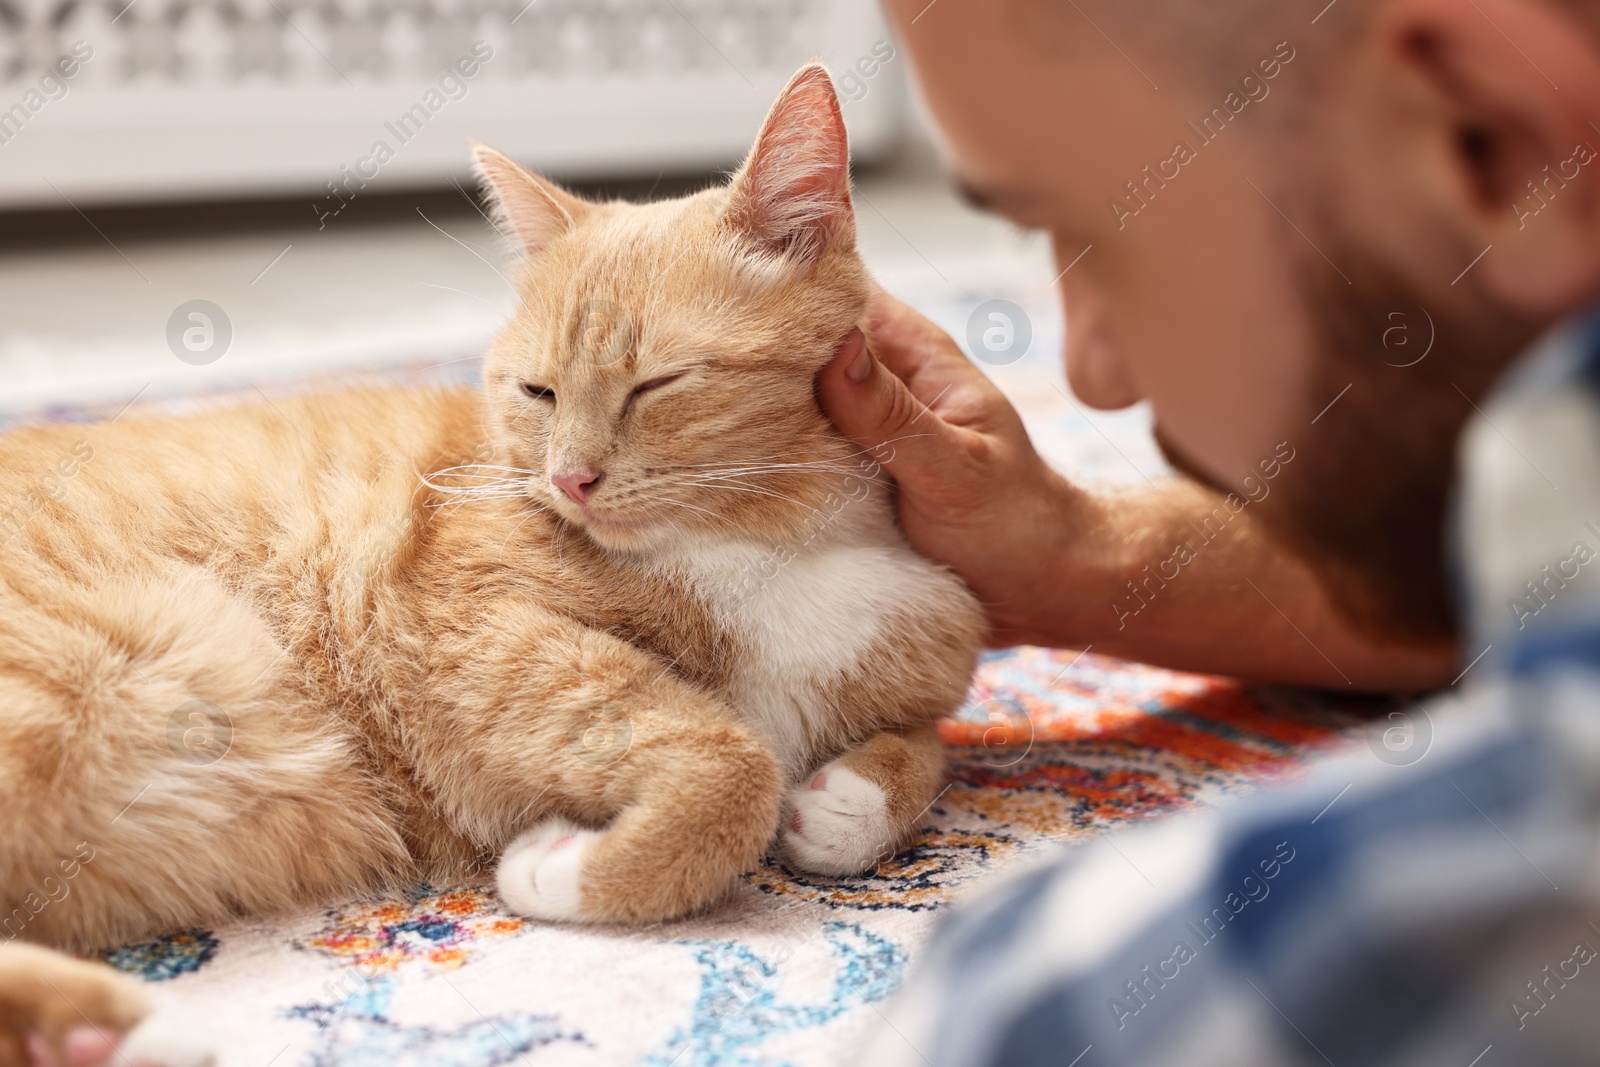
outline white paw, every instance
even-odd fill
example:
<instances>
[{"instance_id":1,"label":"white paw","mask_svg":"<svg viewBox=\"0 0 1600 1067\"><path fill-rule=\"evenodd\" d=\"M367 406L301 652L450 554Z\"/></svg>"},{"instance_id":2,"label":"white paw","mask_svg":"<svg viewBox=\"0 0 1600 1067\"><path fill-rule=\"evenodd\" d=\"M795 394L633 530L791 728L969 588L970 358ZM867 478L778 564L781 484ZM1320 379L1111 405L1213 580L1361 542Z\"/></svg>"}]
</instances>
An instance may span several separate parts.
<instances>
[{"instance_id":1,"label":"white paw","mask_svg":"<svg viewBox=\"0 0 1600 1067\"><path fill-rule=\"evenodd\" d=\"M805 871L833 875L860 874L891 854L897 841L888 816L886 798L882 788L846 768L831 763L806 783L789 790L781 836L784 851L793 863Z\"/></svg>"},{"instance_id":2,"label":"white paw","mask_svg":"<svg viewBox=\"0 0 1600 1067\"><path fill-rule=\"evenodd\" d=\"M210 1067L215 1061L214 1054L206 1041L196 1032L194 1027L170 1010L157 1012L147 1017L132 1029L122 1041L112 1062L140 1067Z\"/></svg>"},{"instance_id":3,"label":"white paw","mask_svg":"<svg viewBox=\"0 0 1600 1067\"><path fill-rule=\"evenodd\" d=\"M585 850L600 835L562 818L554 817L545 820L516 839L503 854L497 872L497 887L502 901L515 914L546 920L569 921L578 919L581 904L580 871Z\"/></svg>"}]
</instances>

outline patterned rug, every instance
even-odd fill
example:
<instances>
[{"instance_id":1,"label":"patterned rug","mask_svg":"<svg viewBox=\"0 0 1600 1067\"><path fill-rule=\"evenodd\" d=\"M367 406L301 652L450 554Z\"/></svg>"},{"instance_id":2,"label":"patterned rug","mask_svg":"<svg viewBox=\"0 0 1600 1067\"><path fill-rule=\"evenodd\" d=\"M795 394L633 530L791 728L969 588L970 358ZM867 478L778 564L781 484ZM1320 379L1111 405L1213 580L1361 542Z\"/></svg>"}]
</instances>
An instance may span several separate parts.
<instances>
[{"instance_id":1,"label":"patterned rug","mask_svg":"<svg viewBox=\"0 0 1600 1067\"><path fill-rule=\"evenodd\" d=\"M973 881L1020 858L1108 832L1121 822L1156 817L1253 789L1296 772L1359 729L1375 705L1248 690L1222 680L1168 672L1095 656L1030 648L987 655L963 714L944 727L952 758L950 779L913 846L864 877L839 879L797 874L774 862L746 875L732 898L707 916L642 931L545 927L504 913L489 886L417 887L408 896L220 930L188 930L110 953L111 964L165 988L186 1014L219 1035L227 1067L365 1065L638 1064L653 1067L762 1067L840 1064L878 1016L875 1006L892 993L938 915Z\"/></svg>"},{"instance_id":2,"label":"patterned rug","mask_svg":"<svg viewBox=\"0 0 1600 1067\"><path fill-rule=\"evenodd\" d=\"M214 930L185 930L107 954L109 963L162 988L198 1028L212 1034L226 1067L581 1065L624 1063L665 1067L763 1067L840 1064L879 1017L877 1005L892 994L940 914L969 884L1010 863L1115 830L1117 825L1211 804L1284 778L1361 733L1385 702L1245 688L1227 681L1139 666L1083 652L1023 648L985 655L966 707L942 728L952 756L950 778L913 846L862 878L835 879L796 874L774 861L745 876L734 895L707 916L644 930L559 928L505 914L488 885L418 886L402 899L354 902L332 910ZM1139 415L1090 419L1059 387L1047 360L1034 357L992 372L1023 411L1040 450L1080 478L1107 484L1147 477L1161 469ZM298 375L281 380L151 389L137 399L142 410L181 409L327 385ZM384 381L472 380L475 362L439 356L370 373ZM0 429L30 421L109 418L129 401L0 410ZM974 300L957 293L936 316L955 331ZM1035 350L1055 351L1048 324L1036 339Z\"/></svg>"}]
</instances>

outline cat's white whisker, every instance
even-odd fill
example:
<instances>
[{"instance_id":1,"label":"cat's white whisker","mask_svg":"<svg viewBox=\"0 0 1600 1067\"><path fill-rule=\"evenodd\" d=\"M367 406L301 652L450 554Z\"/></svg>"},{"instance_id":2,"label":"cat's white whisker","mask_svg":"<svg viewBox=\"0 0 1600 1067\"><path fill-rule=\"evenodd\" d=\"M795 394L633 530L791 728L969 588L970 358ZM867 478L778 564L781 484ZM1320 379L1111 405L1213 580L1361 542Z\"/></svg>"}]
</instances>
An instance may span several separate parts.
<instances>
[{"instance_id":1,"label":"cat's white whisker","mask_svg":"<svg viewBox=\"0 0 1600 1067\"><path fill-rule=\"evenodd\" d=\"M457 498L459 503L469 500L506 499L531 499L526 477L515 477L514 475L530 476L536 473L521 468L490 464L466 464L441 469L428 474L417 473L420 484L435 492ZM440 506L436 503L428 506Z\"/></svg>"},{"instance_id":2,"label":"cat's white whisker","mask_svg":"<svg viewBox=\"0 0 1600 1067\"><path fill-rule=\"evenodd\" d=\"M715 467L725 465L731 462L739 464L750 464L774 462L791 456L812 455L814 450L798 450L766 456L751 457L735 461L726 460L692 464L682 464L674 465L686 469ZM825 458L816 462L831 462Z\"/></svg>"},{"instance_id":3,"label":"cat's white whisker","mask_svg":"<svg viewBox=\"0 0 1600 1067\"><path fill-rule=\"evenodd\" d=\"M735 525L725 516L720 515L707 509L681 501L663 497L659 499L658 503L679 507L702 513L718 521L731 526Z\"/></svg>"},{"instance_id":4,"label":"cat's white whisker","mask_svg":"<svg viewBox=\"0 0 1600 1067\"><path fill-rule=\"evenodd\" d=\"M698 478L712 478L735 475L780 474L836 474L845 475L852 472L837 467L797 465L786 465L782 466L759 466L733 467L690 473L685 477Z\"/></svg>"},{"instance_id":5,"label":"cat's white whisker","mask_svg":"<svg viewBox=\"0 0 1600 1067\"><path fill-rule=\"evenodd\" d=\"M491 464L464 464L441 469L434 472L432 476L436 477L442 475L465 476L482 476L472 473L479 471L497 471L512 474L527 476L536 476L539 472L522 468Z\"/></svg>"},{"instance_id":6,"label":"cat's white whisker","mask_svg":"<svg viewBox=\"0 0 1600 1067\"><path fill-rule=\"evenodd\" d=\"M758 487L735 483L729 480L720 482L702 481L698 483L701 487L711 489L720 489L743 492L770 497L801 507L815 515L822 516L824 513L794 497Z\"/></svg>"},{"instance_id":7,"label":"cat's white whisker","mask_svg":"<svg viewBox=\"0 0 1600 1067\"><path fill-rule=\"evenodd\" d=\"M527 516L513 527L502 542L499 553L499 557L503 562L505 550L509 542L526 523L537 516L546 509L535 505Z\"/></svg>"},{"instance_id":8,"label":"cat's white whisker","mask_svg":"<svg viewBox=\"0 0 1600 1067\"><path fill-rule=\"evenodd\" d=\"M859 473L855 470L839 466L847 461L903 441L932 435L928 433L916 433L888 439L878 445L856 451L837 458L785 463L770 462L786 455L805 454L800 452L782 453L774 456L743 460L674 465L673 469L709 469L714 473L726 473L734 471L757 470L773 471L796 470L833 471L843 473Z\"/></svg>"},{"instance_id":9,"label":"cat's white whisker","mask_svg":"<svg viewBox=\"0 0 1600 1067\"><path fill-rule=\"evenodd\" d=\"M566 523L558 523L555 539L555 548L560 565L565 569L564 550L564 544L565 536L568 527Z\"/></svg>"}]
</instances>

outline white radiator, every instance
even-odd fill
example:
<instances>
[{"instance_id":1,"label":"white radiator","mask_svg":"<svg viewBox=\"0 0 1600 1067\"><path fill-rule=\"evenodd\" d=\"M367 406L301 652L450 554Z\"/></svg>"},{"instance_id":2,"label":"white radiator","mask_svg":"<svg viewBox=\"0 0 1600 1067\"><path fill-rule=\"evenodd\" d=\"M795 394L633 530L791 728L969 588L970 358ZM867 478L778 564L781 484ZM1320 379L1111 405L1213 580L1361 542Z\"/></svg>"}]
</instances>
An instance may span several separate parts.
<instances>
[{"instance_id":1,"label":"white radiator","mask_svg":"<svg viewBox=\"0 0 1600 1067\"><path fill-rule=\"evenodd\" d=\"M0 208L40 208L207 198L305 196L330 208L349 196L438 185L467 175L468 139L482 140L558 178L643 177L731 166L746 151L775 92L800 62L819 56L835 70L858 159L883 151L900 134L904 105L902 63L872 3L858 0L156 0L0 0Z\"/></svg>"}]
</instances>

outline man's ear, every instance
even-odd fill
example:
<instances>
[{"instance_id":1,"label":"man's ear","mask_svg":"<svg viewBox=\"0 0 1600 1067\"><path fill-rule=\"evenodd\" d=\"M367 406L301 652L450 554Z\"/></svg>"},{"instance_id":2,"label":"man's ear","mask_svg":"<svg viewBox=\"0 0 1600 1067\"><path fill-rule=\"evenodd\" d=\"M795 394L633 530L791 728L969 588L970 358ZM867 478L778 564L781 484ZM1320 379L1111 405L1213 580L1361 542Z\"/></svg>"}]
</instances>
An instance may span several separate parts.
<instances>
[{"instance_id":1,"label":"man's ear","mask_svg":"<svg viewBox=\"0 0 1600 1067\"><path fill-rule=\"evenodd\" d=\"M1600 30L1549 0L1395 0L1378 11L1373 27L1377 75L1401 102L1409 132L1394 141L1398 166L1412 172L1401 179L1458 237L1465 258L1489 249L1471 273L1458 280L1514 312L1541 318L1564 313L1600 295L1600 127Z\"/></svg>"},{"instance_id":2,"label":"man's ear","mask_svg":"<svg viewBox=\"0 0 1600 1067\"><path fill-rule=\"evenodd\" d=\"M829 74L821 64L809 64L793 76L769 112L750 155L733 179L727 217L742 241L762 253L812 263L832 246L854 240L854 219L849 187L849 148L840 108Z\"/></svg>"},{"instance_id":3,"label":"man's ear","mask_svg":"<svg viewBox=\"0 0 1600 1067\"><path fill-rule=\"evenodd\" d=\"M501 227L515 235L527 255L534 256L544 250L552 240L573 228L594 206L520 166L504 155L482 144L474 144L473 151L479 175Z\"/></svg>"}]
</instances>

